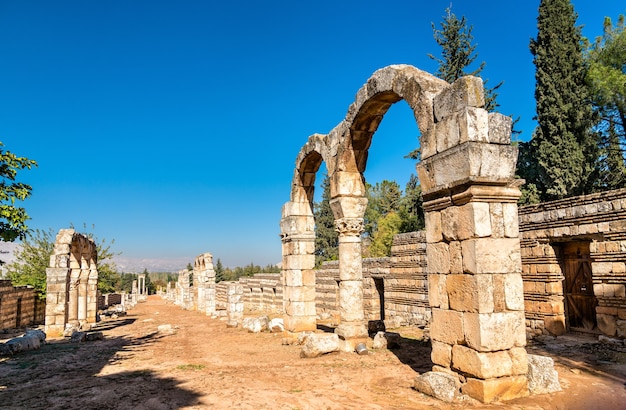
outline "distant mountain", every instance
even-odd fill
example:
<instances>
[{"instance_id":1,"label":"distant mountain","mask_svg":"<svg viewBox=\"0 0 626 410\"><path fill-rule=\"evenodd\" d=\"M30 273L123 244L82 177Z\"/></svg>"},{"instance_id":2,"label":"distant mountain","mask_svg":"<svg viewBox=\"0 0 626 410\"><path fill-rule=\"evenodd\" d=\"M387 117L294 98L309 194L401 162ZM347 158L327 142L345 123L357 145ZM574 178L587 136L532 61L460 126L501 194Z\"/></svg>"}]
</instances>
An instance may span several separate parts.
<instances>
[{"instance_id":1,"label":"distant mountain","mask_svg":"<svg viewBox=\"0 0 626 410\"><path fill-rule=\"evenodd\" d=\"M20 250L21 244L16 243L12 242L6 242L0 241L0 260L6 264L12 263L16 259L15 256L16 250Z\"/></svg>"},{"instance_id":2,"label":"distant mountain","mask_svg":"<svg viewBox=\"0 0 626 410\"><path fill-rule=\"evenodd\" d=\"M143 272L145 268L150 272L177 272L186 268L188 263L193 263L194 259L192 257L191 259L182 257L176 258L140 258L126 257L122 256L115 256L113 260L118 268L118 272L124 272L128 273L133 272Z\"/></svg>"}]
</instances>

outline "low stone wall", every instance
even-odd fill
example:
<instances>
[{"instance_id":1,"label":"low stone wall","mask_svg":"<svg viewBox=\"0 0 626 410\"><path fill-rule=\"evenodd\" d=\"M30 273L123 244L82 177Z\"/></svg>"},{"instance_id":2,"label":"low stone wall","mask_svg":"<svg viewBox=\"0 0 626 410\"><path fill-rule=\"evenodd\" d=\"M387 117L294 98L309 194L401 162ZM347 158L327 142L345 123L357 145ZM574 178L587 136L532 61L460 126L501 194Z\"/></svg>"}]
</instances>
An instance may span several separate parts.
<instances>
[{"instance_id":1,"label":"low stone wall","mask_svg":"<svg viewBox=\"0 0 626 410\"><path fill-rule=\"evenodd\" d=\"M45 302L38 299L35 291L32 287L24 286L14 287L10 280L0 280L0 330L5 329L13 329L43 323L45 310Z\"/></svg>"},{"instance_id":2,"label":"low stone wall","mask_svg":"<svg viewBox=\"0 0 626 410\"><path fill-rule=\"evenodd\" d=\"M363 298L365 319L369 321L384 320L387 327L391 328L407 325L426 325L430 320L430 309L428 303L427 275L425 271L426 263L426 246L424 232L412 232L394 236L391 252L392 256L388 258L363 258ZM338 261L323 262L320 269L316 270L316 312L319 319L329 320L334 324L339 322L338 304L339 284L339 272Z\"/></svg>"},{"instance_id":3,"label":"low stone wall","mask_svg":"<svg viewBox=\"0 0 626 410\"><path fill-rule=\"evenodd\" d=\"M527 327L531 334L549 333L561 334L582 316L582 327L577 330L600 331L609 336L626 337L626 189L622 189L519 208L521 246L523 269L524 293ZM595 310L595 317L585 317L584 312L577 312L576 302L585 308L585 303Z\"/></svg>"},{"instance_id":4,"label":"low stone wall","mask_svg":"<svg viewBox=\"0 0 626 410\"><path fill-rule=\"evenodd\" d=\"M253 311L259 311L273 313L282 312L283 306L283 289L281 279L281 274L265 273L261 273L248 277L239 278L239 283L243 286L244 304L246 310Z\"/></svg>"}]
</instances>

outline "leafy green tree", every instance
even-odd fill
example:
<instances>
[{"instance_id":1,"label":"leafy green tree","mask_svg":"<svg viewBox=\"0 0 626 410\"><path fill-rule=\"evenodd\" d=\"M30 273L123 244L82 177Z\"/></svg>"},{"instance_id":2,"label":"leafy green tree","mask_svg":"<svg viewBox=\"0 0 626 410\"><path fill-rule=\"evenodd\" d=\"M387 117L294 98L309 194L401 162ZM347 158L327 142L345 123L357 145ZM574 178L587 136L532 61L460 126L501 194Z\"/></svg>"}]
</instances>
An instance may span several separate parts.
<instances>
[{"instance_id":1,"label":"leafy green tree","mask_svg":"<svg viewBox=\"0 0 626 410\"><path fill-rule=\"evenodd\" d=\"M16 259L11 264L7 265L7 274L9 278L14 286L23 286L28 285L33 287L38 295L39 299L44 300L46 296L46 269L49 265L50 257L53 251L56 234L50 229L46 231L37 229L29 232L23 240L21 248L15 255Z\"/></svg>"},{"instance_id":2,"label":"leafy green tree","mask_svg":"<svg viewBox=\"0 0 626 410\"><path fill-rule=\"evenodd\" d=\"M586 78L597 119L594 129L600 136L602 166L600 179L597 184L597 189L614 189L626 187L626 167L624 161L624 145L626 141L626 132L625 128L626 116L626 36L624 15L620 15L615 26L609 17L605 18L603 36L596 38L595 42L587 48L586 58L589 69Z\"/></svg>"},{"instance_id":3,"label":"leafy green tree","mask_svg":"<svg viewBox=\"0 0 626 410\"><path fill-rule=\"evenodd\" d=\"M338 259L338 234L335 228L334 215L330 206L330 182L329 177L325 174L322 184L322 201L314 204L315 231L316 235L315 244L315 255L316 265L318 266L324 261Z\"/></svg>"},{"instance_id":4,"label":"leafy green tree","mask_svg":"<svg viewBox=\"0 0 626 410\"><path fill-rule=\"evenodd\" d=\"M441 29L437 30L434 22L432 25L435 40L441 48L441 58L438 58L431 54L427 55L432 59L438 62L439 66L436 74L441 78L450 83L466 75L479 76L485 66L485 62L481 62L473 71L465 71L477 60L476 46L473 42L473 36L472 34L473 26L467 24L466 18L463 15L460 20L451 10L451 8L447 8L444 20L440 23ZM490 112L495 110L498 106L496 101L497 95L496 90L501 87L502 82L491 88L486 87L487 81L484 81L485 89L485 109Z\"/></svg>"},{"instance_id":5,"label":"leafy green tree","mask_svg":"<svg viewBox=\"0 0 626 410\"><path fill-rule=\"evenodd\" d=\"M528 161L517 168L520 176L530 182L534 183L542 200L558 199L591 192L598 170L598 141L595 134L591 132L593 121L593 114L587 87L585 83L586 69L583 57L581 30L576 24L577 16L569 0L541 0L539 8L537 39L531 39L530 50L534 57L536 85L535 94L537 109L537 120L539 124L529 144L520 144L521 149L529 152L522 152L520 156Z\"/></svg>"},{"instance_id":6,"label":"leafy green tree","mask_svg":"<svg viewBox=\"0 0 626 410\"><path fill-rule=\"evenodd\" d=\"M374 233L371 239L371 244L369 248L369 257L384 257L390 255L393 238L393 236L399 233L403 222L402 219L398 213L391 211L378 220L377 229Z\"/></svg>"},{"instance_id":7,"label":"leafy green tree","mask_svg":"<svg viewBox=\"0 0 626 410\"><path fill-rule=\"evenodd\" d=\"M19 157L11 152L1 148L4 146L0 141L0 239L7 242L25 238L28 228L25 222L30 219L24 208L15 205L15 201L22 201L26 199L31 195L32 189L30 185L16 181L18 171L25 169L30 169L37 166L36 161L23 157Z\"/></svg>"},{"instance_id":8,"label":"leafy green tree","mask_svg":"<svg viewBox=\"0 0 626 410\"><path fill-rule=\"evenodd\" d=\"M401 205L402 192L398 183L394 181L384 180L373 185L366 183L366 193L368 201L364 217L365 221L365 233L372 237L377 229L377 224L380 219L391 212L399 213Z\"/></svg>"}]
</instances>

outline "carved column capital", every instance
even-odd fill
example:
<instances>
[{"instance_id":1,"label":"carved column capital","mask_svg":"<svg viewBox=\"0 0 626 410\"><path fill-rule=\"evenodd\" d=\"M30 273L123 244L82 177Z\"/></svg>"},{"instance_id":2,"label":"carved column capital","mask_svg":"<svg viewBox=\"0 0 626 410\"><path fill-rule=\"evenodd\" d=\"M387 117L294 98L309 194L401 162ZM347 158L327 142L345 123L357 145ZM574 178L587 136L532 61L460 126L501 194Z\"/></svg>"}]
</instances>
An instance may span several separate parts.
<instances>
[{"instance_id":1,"label":"carved column capital","mask_svg":"<svg viewBox=\"0 0 626 410\"><path fill-rule=\"evenodd\" d=\"M341 218L335 221L335 228L340 236L360 236L364 229L364 222L363 218Z\"/></svg>"}]
</instances>

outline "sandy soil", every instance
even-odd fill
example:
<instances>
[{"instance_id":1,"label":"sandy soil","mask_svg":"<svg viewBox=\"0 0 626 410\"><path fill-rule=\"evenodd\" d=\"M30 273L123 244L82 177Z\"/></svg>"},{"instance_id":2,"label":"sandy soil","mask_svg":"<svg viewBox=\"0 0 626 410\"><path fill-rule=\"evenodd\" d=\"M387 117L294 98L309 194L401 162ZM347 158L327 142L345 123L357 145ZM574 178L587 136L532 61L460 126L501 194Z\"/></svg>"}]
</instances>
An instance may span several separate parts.
<instances>
[{"instance_id":1,"label":"sandy soil","mask_svg":"<svg viewBox=\"0 0 626 410\"><path fill-rule=\"evenodd\" d=\"M75 344L63 339L50 340L39 350L0 359L0 408L15 409L352 409L460 409L469 408L492 409L626 409L626 351L623 346L615 347L599 344L595 338L570 335L556 339L544 338L528 346L529 352L549 355L555 359L563 392L534 396L503 403L484 405L470 400L452 404L445 404L411 389L416 374L430 370L430 348L418 329L397 329L404 336L398 349L372 351L365 356L349 353L336 353L313 359L299 358L300 347L281 345L282 335L268 333L252 334L240 329L227 329L225 323L194 312L185 311L156 296L151 296L147 303L141 303L124 317L100 322L99 327L105 334L104 340ZM158 333L157 326L168 323L176 329L173 334Z\"/></svg>"}]
</instances>

